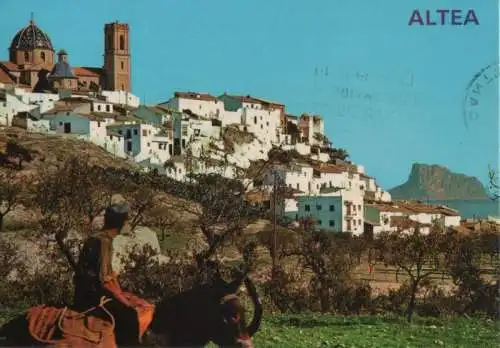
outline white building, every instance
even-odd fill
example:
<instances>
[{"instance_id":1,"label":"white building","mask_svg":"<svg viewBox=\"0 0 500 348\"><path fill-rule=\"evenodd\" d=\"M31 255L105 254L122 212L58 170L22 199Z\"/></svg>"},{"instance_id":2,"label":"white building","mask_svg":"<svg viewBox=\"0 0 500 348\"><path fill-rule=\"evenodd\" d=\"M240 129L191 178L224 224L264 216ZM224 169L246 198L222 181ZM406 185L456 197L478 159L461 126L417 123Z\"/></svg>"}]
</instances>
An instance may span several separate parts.
<instances>
[{"instance_id":1,"label":"white building","mask_svg":"<svg viewBox=\"0 0 500 348\"><path fill-rule=\"evenodd\" d=\"M38 106L36 105L28 104L22 101L18 96L14 95L9 92L5 90L0 90L0 125L7 126L11 126L13 117L20 112L38 112Z\"/></svg>"},{"instance_id":2,"label":"white building","mask_svg":"<svg viewBox=\"0 0 500 348\"><path fill-rule=\"evenodd\" d=\"M159 129L150 124L140 123L136 121L126 121L124 122L119 122L107 125L107 129L125 137L124 138L124 152L129 156L133 158L136 163L153 157L153 148L161 142L154 143L153 141L156 137L158 135ZM159 153L160 148L155 148L155 153ZM160 149L163 151L168 151L168 145L166 150Z\"/></svg>"},{"instance_id":3,"label":"white building","mask_svg":"<svg viewBox=\"0 0 500 348\"><path fill-rule=\"evenodd\" d=\"M377 202L375 203L366 203L365 208L365 220L371 226L374 235L378 234L384 231L389 232L399 231L404 232L411 232L418 226L421 232L425 234L429 233L433 225L436 224L446 227L460 226L460 216L458 212L444 206L431 206L420 203L400 202L394 202L390 203L384 202Z\"/></svg>"},{"instance_id":4,"label":"white building","mask_svg":"<svg viewBox=\"0 0 500 348\"><path fill-rule=\"evenodd\" d=\"M104 97L107 102L120 105L124 105L136 108L138 108L140 104L140 98L134 95L130 92L124 91L101 91L100 94Z\"/></svg>"},{"instance_id":5,"label":"white building","mask_svg":"<svg viewBox=\"0 0 500 348\"><path fill-rule=\"evenodd\" d=\"M281 143L282 132L284 125L285 119L284 105L277 103L268 101L250 96L238 96L223 94L217 98L222 101L224 105L224 109L223 124L235 123L239 117L240 123L246 131L253 133L262 141L274 144Z\"/></svg>"},{"instance_id":6,"label":"white building","mask_svg":"<svg viewBox=\"0 0 500 348\"><path fill-rule=\"evenodd\" d=\"M223 103L214 96L205 93L187 92L175 92L173 98L164 103L160 103L159 106L169 105L168 107L177 111L183 112L186 110L190 110L194 114L210 118L220 119L222 113L224 109Z\"/></svg>"},{"instance_id":7,"label":"white building","mask_svg":"<svg viewBox=\"0 0 500 348\"><path fill-rule=\"evenodd\" d=\"M284 186L293 189L300 191L307 194L312 194L312 188L313 168L305 164L295 164L288 168L284 166L277 166L266 172L263 177L263 184L270 189L274 180L274 171L278 175L283 182Z\"/></svg>"}]
</instances>

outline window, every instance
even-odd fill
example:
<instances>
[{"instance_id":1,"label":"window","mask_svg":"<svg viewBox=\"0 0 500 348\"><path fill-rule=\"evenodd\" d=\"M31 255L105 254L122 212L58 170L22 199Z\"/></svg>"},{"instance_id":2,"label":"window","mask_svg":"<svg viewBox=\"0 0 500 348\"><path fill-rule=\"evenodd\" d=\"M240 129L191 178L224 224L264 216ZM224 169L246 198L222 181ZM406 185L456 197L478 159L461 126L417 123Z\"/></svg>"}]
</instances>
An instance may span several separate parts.
<instances>
[{"instance_id":1,"label":"window","mask_svg":"<svg viewBox=\"0 0 500 348\"><path fill-rule=\"evenodd\" d=\"M358 205L358 210L361 211L361 205Z\"/></svg>"},{"instance_id":2,"label":"window","mask_svg":"<svg viewBox=\"0 0 500 348\"><path fill-rule=\"evenodd\" d=\"M147 130L143 130L142 132L142 136L147 136Z\"/></svg>"},{"instance_id":3,"label":"window","mask_svg":"<svg viewBox=\"0 0 500 348\"><path fill-rule=\"evenodd\" d=\"M330 189L332 186L332 182L330 180L329 185Z\"/></svg>"},{"instance_id":4,"label":"window","mask_svg":"<svg viewBox=\"0 0 500 348\"><path fill-rule=\"evenodd\" d=\"M29 60L29 53L27 52L24 53L24 58L27 63Z\"/></svg>"},{"instance_id":5,"label":"window","mask_svg":"<svg viewBox=\"0 0 500 348\"><path fill-rule=\"evenodd\" d=\"M99 127L101 127L101 123L99 120L97 123L98 128Z\"/></svg>"},{"instance_id":6,"label":"window","mask_svg":"<svg viewBox=\"0 0 500 348\"><path fill-rule=\"evenodd\" d=\"M296 185L297 190L300 190L300 185L298 182Z\"/></svg>"},{"instance_id":7,"label":"window","mask_svg":"<svg viewBox=\"0 0 500 348\"><path fill-rule=\"evenodd\" d=\"M125 42L124 37L125 36L121 35L120 34L119 43L120 50L124 50L125 48Z\"/></svg>"},{"instance_id":8,"label":"window","mask_svg":"<svg viewBox=\"0 0 500 348\"><path fill-rule=\"evenodd\" d=\"M307 204L305 206L305 211L309 212L310 210L310 206L311 205Z\"/></svg>"},{"instance_id":9,"label":"window","mask_svg":"<svg viewBox=\"0 0 500 348\"><path fill-rule=\"evenodd\" d=\"M329 222L329 226L332 227L336 226L335 225L335 221L334 220L330 220Z\"/></svg>"},{"instance_id":10,"label":"window","mask_svg":"<svg viewBox=\"0 0 500 348\"><path fill-rule=\"evenodd\" d=\"M136 129L134 129L133 132L134 135L138 135L138 130Z\"/></svg>"},{"instance_id":11,"label":"window","mask_svg":"<svg viewBox=\"0 0 500 348\"><path fill-rule=\"evenodd\" d=\"M150 143L148 141L147 146L148 147L150 147Z\"/></svg>"},{"instance_id":12,"label":"window","mask_svg":"<svg viewBox=\"0 0 500 348\"><path fill-rule=\"evenodd\" d=\"M254 124L257 124L257 116L254 116Z\"/></svg>"},{"instance_id":13,"label":"window","mask_svg":"<svg viewBox=\"0 0 500 348\"><path fill-rule=\"evenodd\" d=\"M329 207L329 211L334 212L335 210L335 206L334 205L330 205Z\"/></svg>"},{"instance_id":14,"label":"window","mask_svg":"<svg viewBox=\"0 0 500 348\"><path fill-rule=\"evenodd\" d=\"M97 108L98 111L101 111L101 105L98 105Z\"/></svg>"},{"instance_id":15,"label":"window","mask_svg":"<svg viewBox=\"0 0 500 348\"><path fill-rule=\"evenodd\" d=\"M184 139L182 139L182 148L185 148L186 146L186 140Z\"/></svg>"},{"instance_id":16,"label":"window","mask_svg":"<svg viewBox=\"0 0 500 348\"><path fill-rule=\"evenodd\" d=\"M121 69L124 70L124 63L125 62L121 61Z\"/></svg>"},{"instance_id":17,"label":"window","mask_svg":"<svg viewBox=\"0 0 500 348\"><path fill-rule=\"evenodd\" d=\"M41 52L40 55L41 60L44 62L45 62L46 58L45 53L43 52Z\"/></svg>"},{"instance_id":18,"label":"window","mask_svg":"<svg viewBox=\"0 0 500 348\"><path fill-rule=\"evenodd\" d=\"M316 208L317 210L321 210L322 209L322 205L320 204L316 204Z\"/></svg>"},{"instance_id":19,"label":"window","mask_svg":"<svg viewBox=\"0 0 500 348\"><path fill-rule=\"evenodd\" d=\"M318 220L318 225L322 225L322 220Z\"/></svg>"},{"instance_id":20,"label":"window","mask_svg":"<svg viewBox=\"0 0 500 348\"><path fill-rule=\"evenodd\" d=\"M61 120L59 123L59 126L62 126L63 124L63 122Z\"/></svg>"},{"instance_id":21,"label":"window","mask_svg":"<svg viewBox=\"0 0 500 348\"><path fill-rule=\"evenodd\" d=\"M119 130L118 132L121 136L123 134L122 130Z\"/></svg>"},{"instance_id":22,"label":"window","mask_svg":"<svg viewBox=\"0 0 500 348\"><path fill-rule=\"evenodd\" d=\"M110 105L106 105L106 111L109 112L110 112Z\"/></svg>"},{"instance_id":23,"label":"window","mask_svg":"<svg viewBox=\"0 0 500 348\"><path fill-rule=\"evenodd\" d=\"M125 90L124 85L123 83L121 86L121 89L122 91Z\"/></svg>"},{"instance_id":24,"label":"window","mask_svg":"<svg viewBox=\"0 0 500 348\"><path fill-rule=\"evenodd\" d=\"M362 221L361 223L361 219L358 219L358 224L361 225Z\"/></svg>"}]
</instances>

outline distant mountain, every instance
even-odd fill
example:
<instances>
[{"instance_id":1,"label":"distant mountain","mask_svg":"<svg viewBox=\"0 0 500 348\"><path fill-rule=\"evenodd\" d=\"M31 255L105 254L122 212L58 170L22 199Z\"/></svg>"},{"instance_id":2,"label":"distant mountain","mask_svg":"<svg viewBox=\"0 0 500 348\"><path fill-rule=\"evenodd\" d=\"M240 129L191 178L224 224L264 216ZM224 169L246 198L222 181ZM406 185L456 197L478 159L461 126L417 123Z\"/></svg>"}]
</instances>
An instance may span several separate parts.
<instances>
[{"instance_id":1,"label":"distant mountain","mask_svg":"<svg viewBox=\"0 0 500 348\"><path fill-rule=\"evenodd\" d=\"M443 166L414 163L412 167L408 180L403 184L388 190L393 199L439 200L486 199L488 195L487 191L483 185L476 177L466 176L466 175L452 172Z\"/></svg>"}]
</instances>

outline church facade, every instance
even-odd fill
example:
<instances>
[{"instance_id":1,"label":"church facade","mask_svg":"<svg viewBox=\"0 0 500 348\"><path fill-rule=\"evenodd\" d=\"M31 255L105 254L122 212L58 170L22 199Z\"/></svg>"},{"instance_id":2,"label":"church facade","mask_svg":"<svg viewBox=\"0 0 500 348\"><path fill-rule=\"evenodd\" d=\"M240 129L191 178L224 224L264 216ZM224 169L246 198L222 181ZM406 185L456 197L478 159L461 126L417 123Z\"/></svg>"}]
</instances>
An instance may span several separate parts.
<instances>
[{"instance_id":1,"label":"church facade","mask_svg":"<svg viewBox=\"0 0 500 348\"><path fill-rule=\"evenodd\" d=\"M71 67L69 60L69 55L64 49L60 49L57 53L48 35L38 27L32 19L27 25L16 33L9 48L9 61L0 61L0 83L16 86L34 92L57 92L63 90L68 90L74 92L85 92L102 90L131 92L131 59L129 41L129 24L116 22L104 24L104 61L102 67Z\"/></svg>"}]
</instances>

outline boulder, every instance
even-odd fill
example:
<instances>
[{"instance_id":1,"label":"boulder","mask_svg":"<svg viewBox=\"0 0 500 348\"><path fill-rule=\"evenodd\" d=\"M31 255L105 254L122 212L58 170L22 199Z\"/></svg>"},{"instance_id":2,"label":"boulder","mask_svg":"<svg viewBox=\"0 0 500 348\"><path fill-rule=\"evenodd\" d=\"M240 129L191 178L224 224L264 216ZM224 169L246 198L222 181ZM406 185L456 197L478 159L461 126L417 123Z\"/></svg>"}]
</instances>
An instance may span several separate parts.
<instances>
[{"instance_id":1,"label":"boulder","mask_svg":"<svg viewBox=\"0 0 500 348\"><path fill-rule=\"evenodd\" d=\"M137 226L132 232L119 235L116 237L113 243L114 252L113 261L113 268L118 275L120 273L124 266L121 260L121 256L126 255L133 251L134 248L141 250L144 246L149 245L156 253L161 254L161 249L156 232L149 228L144 226Z\"/></svg>"}]
</instances>

